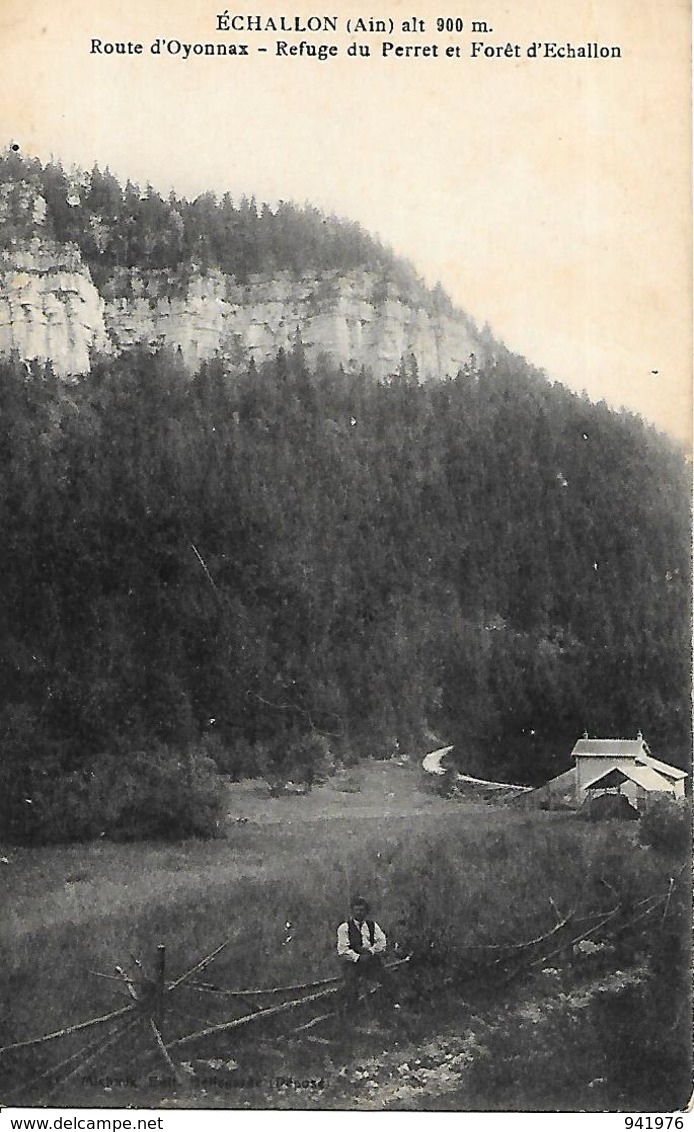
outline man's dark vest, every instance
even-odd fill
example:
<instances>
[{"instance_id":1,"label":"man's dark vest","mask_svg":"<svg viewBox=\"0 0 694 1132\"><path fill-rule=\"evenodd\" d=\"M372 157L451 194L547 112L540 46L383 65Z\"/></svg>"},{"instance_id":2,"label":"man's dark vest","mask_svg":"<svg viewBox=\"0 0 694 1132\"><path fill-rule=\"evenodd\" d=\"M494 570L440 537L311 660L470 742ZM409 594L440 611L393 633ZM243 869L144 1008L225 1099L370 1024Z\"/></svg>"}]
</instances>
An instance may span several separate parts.
<instances>
[{"instance_id":1,"label":"man's dark vest","mask_svg":"<svg viewBox=\"0 0 694 1132\"><path fill-rule=\"evenodd\" d=\"M360 926L351 918L347 921L350 949L361 955L363 949L362 937ZM373 920L365 919L369 934L370 943L373 947L375 932L375 926Z\"/></svg>"}]
</instances>

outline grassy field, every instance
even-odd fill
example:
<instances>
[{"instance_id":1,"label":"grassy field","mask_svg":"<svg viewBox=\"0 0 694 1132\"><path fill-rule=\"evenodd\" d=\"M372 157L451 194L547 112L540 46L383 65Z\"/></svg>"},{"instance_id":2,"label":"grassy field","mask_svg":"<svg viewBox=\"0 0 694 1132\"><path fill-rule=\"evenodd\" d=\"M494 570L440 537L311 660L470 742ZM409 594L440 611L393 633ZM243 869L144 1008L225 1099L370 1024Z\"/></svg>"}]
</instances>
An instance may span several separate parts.
<instances>
[{"instance_id":1,"label":"grassy field","mask_svg":"<svg viewBox=\"0 0 694 1132\"><path fill-rule=\"evenodd\" d=\"M72 1018L87 1016L114 1001L112 987L87 973L92 969L108 972L133 953L149 957L158 942L165 942L173 974L226 938L233 941L214 973L236 985L276 978L315 978L334 973L333 942L335 925L343 915L352 889L363 888L372 894L381 918L388 915L381 857L402 837L426 830L443 820L458 828L463 817L460 807L420 790L420 770L375 763L341 782L316 789L308 796L272 798L265 784L250 782L230 785L228 823L217 841L112 844L104 841L66 846L2 850L7 863L0 863L0 898L4 910L0 936L8 960L0 977L3 1043L53 1029ZM472 809L466 820L489 820Z\"/></svg>"},{"instance_id":2,"label":"grassy field","mask_svg":"<svg viewBox=\"0 0 694 1132\"><path fill-rule=\"evenodd\" d=\"M335 974L334 929L345 912L350 892L365 891L396 955L428 949L451 965L465 963L470 946L526 939L551 927L559 910L610 908L616 894L627 904L666 886L672 862L640 846L633 825L583 823L571 815L519 812L509 808L448 801L431 793L420 767L371 762L304 797L272 797L262 783L230 785L227 823L218 840L205 842L114 844L103 842L52 848L3 850L0 877L3 916L0 933L5 959L0 976L1 1045L48 1031L121 1005L120 989L91 972L108 972L134 954L150 960L158 943L166 943L170 975L174 976L227 938L231 942L207 972L219 985L241 987L317 979Z\"/></svg>"}]
</instances>

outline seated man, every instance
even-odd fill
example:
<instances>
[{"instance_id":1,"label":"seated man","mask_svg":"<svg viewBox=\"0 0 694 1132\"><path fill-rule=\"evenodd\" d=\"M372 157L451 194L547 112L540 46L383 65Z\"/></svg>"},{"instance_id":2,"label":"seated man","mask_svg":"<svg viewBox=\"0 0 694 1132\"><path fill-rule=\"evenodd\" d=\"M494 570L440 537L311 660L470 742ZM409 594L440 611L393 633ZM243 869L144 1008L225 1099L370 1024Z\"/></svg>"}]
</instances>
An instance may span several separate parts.
<instances>
[{"instance_id":1,"label":"seated man","mask_svg":"<svg viewBox=\"0 0 694 1132\"><path fill-rule=\"evenodd\" d=\"M356 1004L360 996L370 985L383 981L385 974L382 956L386 948L386 936L378 924L368 917L369 909L367 901L362 896L355 896L351 903L351 916L337 928L337 952L342 964L345 978L345 996L347 1006Z\"/></svg>"}]
</instances>

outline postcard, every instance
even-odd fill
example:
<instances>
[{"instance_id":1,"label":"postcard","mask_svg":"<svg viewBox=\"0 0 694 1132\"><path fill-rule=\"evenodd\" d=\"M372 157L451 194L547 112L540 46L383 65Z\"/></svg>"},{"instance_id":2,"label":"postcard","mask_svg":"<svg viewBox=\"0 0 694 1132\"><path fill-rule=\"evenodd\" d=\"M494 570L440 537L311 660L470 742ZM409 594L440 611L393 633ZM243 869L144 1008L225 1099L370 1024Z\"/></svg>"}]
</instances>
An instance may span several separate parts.
<instances>
[{"instance_id":1,"label":"postcard","mask_svg":"<svg viewBox=\"0 0 694 1132\"><path fill-rule=\"evenodd\" d=\"M684 1129L691 1087L691 504L692 381L690 9L679 0L489 0L485 3L337 0L327 8L269 3L241 8L179 0L2 0L0 7L0 507L2 512L0 878L3 894L0 1060L0 1128L46 1109L53 1128L170 1128L194 1120L351 1118L351 1112L461 1113L478 1127L527 1120L623 1121L625 1130Z\"/></svg>"}]
</instances>

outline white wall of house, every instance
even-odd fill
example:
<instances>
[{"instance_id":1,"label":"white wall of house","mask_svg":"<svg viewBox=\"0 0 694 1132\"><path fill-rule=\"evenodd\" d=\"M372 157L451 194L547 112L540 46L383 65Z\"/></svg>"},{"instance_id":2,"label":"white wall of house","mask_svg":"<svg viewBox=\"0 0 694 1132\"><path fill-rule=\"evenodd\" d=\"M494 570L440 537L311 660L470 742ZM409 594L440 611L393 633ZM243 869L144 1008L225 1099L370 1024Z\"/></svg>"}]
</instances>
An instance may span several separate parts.
<instances>
[{"instance_id":1,"label":"white wall of house","mask_svg":"<svg viewBox=\"0 0 694 1132\"><path fill-rule=\"evenodd\" d=\"M577 756L576 779L577 800L580 804L586 798L586 784L616 766L626 771L641 764L633 758L627 757L617 758L606 756ZM666 793L676 797L684 797L684 779L670 779L658 772L663 779L663 790L647 790L638 783L628 780L620 786L619 792L625 795L632 804L638 807L643 805L647 798L659 793ZM667 781L667 789L664 788Z\"/></svg>"},{"instance_id":2,"label":"white wall of house","mask_svg":"<svg viewBox=\"0 0 694 1132\"><path fill-rule=\"evenodd\" d=\"M578 755L576 762L576 779L577 801L584 801L586 784L615 767L630 767L635 765L635 760L631 758L623 758L607 755L600 755L582 756Z\"/></svg>"}]
</instances>

